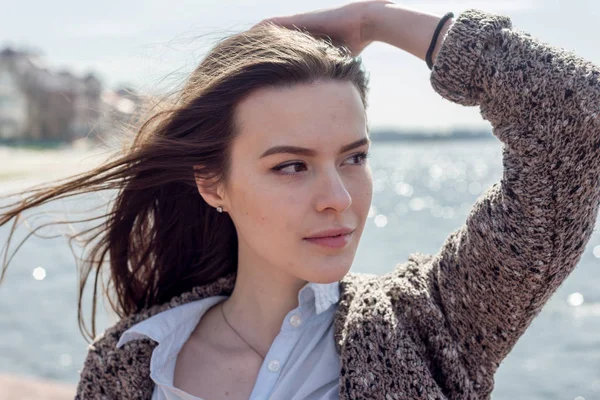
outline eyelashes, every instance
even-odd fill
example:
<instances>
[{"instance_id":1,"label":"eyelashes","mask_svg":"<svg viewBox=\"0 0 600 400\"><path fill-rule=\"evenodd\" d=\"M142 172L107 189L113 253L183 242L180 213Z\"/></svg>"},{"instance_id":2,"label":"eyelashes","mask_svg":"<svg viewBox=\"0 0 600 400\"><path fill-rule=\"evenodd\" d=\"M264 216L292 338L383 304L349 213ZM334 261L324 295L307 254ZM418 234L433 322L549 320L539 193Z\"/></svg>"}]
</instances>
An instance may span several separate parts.
<instances>
[{"instance_id":1,"label":"eyelashes","mask_svg":"<svg viewBox=\"0 0 600 400\"><path fill-rule=\"evenodd\" d=\"M279 174L284 175L291 175L291 176L299 174L301 172L283 172L283 169L290 167L301 166L299 167L304 167L307 165L303 162L292 162L288 163L282 164L272 168L272 170ZM370 156L370 152L366 151L365 152L361 152L348 157L348 159L357 159L359 163L353 164L349 164L356 166L364 166L367 160Z\"/></svg>"}]
</instances>

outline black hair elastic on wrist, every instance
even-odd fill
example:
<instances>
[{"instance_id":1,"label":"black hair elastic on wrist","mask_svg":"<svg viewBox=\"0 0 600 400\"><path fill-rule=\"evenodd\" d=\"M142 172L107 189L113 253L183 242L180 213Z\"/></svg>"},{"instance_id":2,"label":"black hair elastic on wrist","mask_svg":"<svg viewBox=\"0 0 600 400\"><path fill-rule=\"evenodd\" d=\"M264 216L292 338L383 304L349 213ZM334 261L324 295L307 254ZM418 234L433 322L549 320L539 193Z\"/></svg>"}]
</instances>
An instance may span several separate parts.
<instances>
[{"instance_id":1,"label":"black hair elastic on wrist","mask_svg":"<svg viewBox=\"0 0 600 400\"><path fill-rule=\"evenodd\" d=\"M426 54L426 63L430 70L433 68L432 55L437 43L439 35L443 27L447 20L454 17L454 15L451 11L442 17L439 22L434 32L432 40L428 50Z\"/></svg>"}]
</instances>

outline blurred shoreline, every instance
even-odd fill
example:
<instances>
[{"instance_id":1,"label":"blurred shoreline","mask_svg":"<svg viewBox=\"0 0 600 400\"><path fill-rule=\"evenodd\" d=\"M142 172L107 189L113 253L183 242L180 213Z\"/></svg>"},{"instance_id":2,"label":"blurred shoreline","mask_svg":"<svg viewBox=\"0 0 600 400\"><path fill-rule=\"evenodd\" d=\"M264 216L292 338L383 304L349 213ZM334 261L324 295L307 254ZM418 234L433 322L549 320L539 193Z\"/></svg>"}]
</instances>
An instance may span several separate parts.
<instances>
[{"instance_id":1,"label":"blurred shoreline","mask_svg":"<svg viewBox=\"0 0 600 400\"><path fill-rule=\"evenodd\" d=\"M0 146L0 159L2 163L0 170L0 195L12 194L40 184L49 183L58 179L63 179L89 170L98 166L112 154L111 150L107 148L92 147L85 142L76 142L71 145L58 148L36 149L21 147L14 147Z\"/></svg>"}]
</instances>

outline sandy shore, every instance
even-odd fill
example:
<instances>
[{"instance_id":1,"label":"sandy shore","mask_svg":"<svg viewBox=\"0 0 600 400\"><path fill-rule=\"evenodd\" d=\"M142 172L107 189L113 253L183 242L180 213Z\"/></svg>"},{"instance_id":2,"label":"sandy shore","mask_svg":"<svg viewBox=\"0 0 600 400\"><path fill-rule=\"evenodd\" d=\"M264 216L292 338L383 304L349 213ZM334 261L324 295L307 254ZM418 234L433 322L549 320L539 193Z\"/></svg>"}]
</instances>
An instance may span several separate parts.
<instances>
[{"instance_id":1,"label":"sandy shore","mask_svg":"<svg viewBox=\"0 0 600 400\"><path fill-rule=\"evenodd\" d=\"M12 193L43 183L53 180L67 177L94 168L107 159L108 153L106 149L75 148L71 147L58 149L42 150L36 150L4 147L0 147L0 193Z\"/></svg>"},{"instance_id":2,"label":"sandy shore","mask_svg":"<svg viewBox=\"0 0 600 400\"><path fill-rule=\"evenodd\" d=\"M75 385L64 384L51 381L24 377L12 375L0 375L0 400L72 400L75 395Z\"/></svg>"}]
</instances>

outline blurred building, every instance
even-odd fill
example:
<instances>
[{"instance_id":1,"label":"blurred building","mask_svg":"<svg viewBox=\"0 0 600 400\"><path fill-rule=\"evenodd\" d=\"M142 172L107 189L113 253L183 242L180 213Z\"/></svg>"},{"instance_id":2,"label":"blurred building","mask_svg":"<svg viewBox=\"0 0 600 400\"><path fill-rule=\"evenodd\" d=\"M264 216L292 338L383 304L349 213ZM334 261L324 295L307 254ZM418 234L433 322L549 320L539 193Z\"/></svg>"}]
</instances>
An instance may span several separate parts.
<instances>
[{"instance_id":1,"label":"blurred building","mask_svg":"<svg viewBox=\"0 0 600 400\"><path fill-rule=\"evenodd\" d=\"M77 77L67 70L51 71L39 56L31 52L6 48L0 52L0 140L37 140L70 141L86 137L102 136L107 130L115 128L118 122L132 117L137 109L137 96L104 89L100 80L93 73L82 77Z\"/></svg>"}]
</instances>

